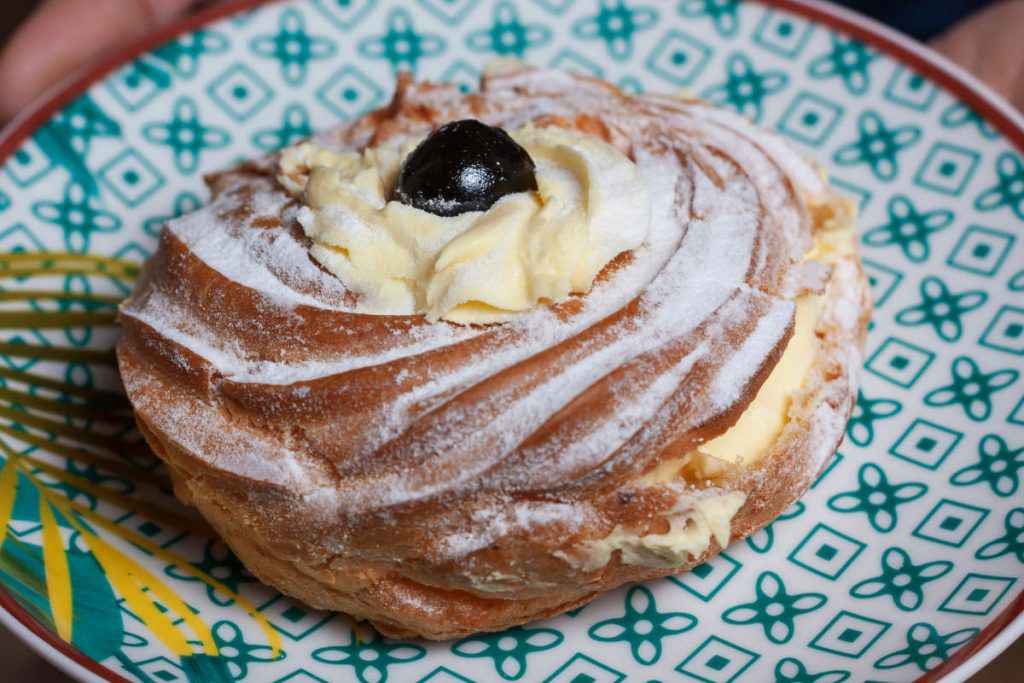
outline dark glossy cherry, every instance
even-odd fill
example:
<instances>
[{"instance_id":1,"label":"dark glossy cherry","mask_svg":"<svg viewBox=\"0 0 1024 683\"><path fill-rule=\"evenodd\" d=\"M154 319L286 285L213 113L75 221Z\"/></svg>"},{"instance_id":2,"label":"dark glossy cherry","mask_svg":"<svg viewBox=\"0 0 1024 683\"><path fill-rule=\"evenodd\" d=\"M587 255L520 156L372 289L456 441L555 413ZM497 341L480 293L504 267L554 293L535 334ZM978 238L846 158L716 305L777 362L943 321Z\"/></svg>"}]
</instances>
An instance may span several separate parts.
<instances>
[{"instance_id":1,"label":"dark glossy cherry","mask_svg":"<svg viewBox=\"0 0 1024 683\"><path fill-rule=\"evenodd\" d=\"M410 153L401 168L392 199L440 216L452 216L471 211L485 211L504 195L536 189L535 165L529 154L502 129L490 126L474 119L465 119L446 124L437 129Z\"/></svg>"}]
</instances>

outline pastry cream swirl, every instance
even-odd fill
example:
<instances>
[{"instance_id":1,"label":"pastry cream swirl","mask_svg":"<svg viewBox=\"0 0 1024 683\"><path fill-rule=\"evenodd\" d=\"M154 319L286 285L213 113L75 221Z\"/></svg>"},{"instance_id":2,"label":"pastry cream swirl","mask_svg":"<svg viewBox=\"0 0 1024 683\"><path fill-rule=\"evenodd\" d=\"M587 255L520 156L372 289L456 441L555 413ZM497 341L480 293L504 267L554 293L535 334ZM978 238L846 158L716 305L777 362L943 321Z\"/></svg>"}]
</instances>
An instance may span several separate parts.
<instances>
[{"instance_id":1,"label":"pastry cream swirl","mask_svg":"<svg viewBox=\"0 0 1024 683\"><path fill-rule=\"evenodd\" d=\"M650 221L650 198L635 165L625 154L598 138L567 129L527 127L510 133L530 154L536 165L537 191L508 194L487 210L442 217L388 199L404 158L418 141L400 145L386 143L360 152L333 151L309 142L284 150L280 162L280 182L304 201L298 219L311 242L311 256L358 295L358 312L399 315L422 313L432 320L441 318L460 323L486 323L504 321L543 302L557 302L590 289L597 274L618 254L639 247L646 238Z\"/></svg>"}]
</instances>

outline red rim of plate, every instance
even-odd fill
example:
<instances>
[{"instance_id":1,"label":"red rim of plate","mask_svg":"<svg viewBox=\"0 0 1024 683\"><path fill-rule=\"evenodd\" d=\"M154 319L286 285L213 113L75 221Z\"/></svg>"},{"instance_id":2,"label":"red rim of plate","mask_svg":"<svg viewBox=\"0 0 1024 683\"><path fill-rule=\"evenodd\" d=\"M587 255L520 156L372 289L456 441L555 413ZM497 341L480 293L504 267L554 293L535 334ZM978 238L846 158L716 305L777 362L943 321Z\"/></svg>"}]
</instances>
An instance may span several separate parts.
<instances>
[{"instance_id":1,"label":"red rim of plate","mask_svg":"<svg viewBox=\"0 0 1024 683\"><path fill-rule=\"evenodd\" d=\"M967 104L1024 154L1024 118L1004 100L969 74L929 49L875 21L819 0L756 0L761 4L793 13L861 40L931 80ZM0 164L4 163L32 133L66 105L123 64L180 35L240 12L279 0L229 0L164 27L127 47L108 52L101 59L54 87L0 132ZM0 587L0 607L41 641L88 672L114 683L129 683L126 679L61 639L31 616L4 587ZM919 677L915 683L934 683L952 673L978 654L1019 617L1024 616L1024 595L1023 591L973 639L942 664ZM979 669L999 652L987 652L987 656L958 673L969 674ZM51 660L45 646L27 639L28 644Z\"/></svg>"}]
</instances>

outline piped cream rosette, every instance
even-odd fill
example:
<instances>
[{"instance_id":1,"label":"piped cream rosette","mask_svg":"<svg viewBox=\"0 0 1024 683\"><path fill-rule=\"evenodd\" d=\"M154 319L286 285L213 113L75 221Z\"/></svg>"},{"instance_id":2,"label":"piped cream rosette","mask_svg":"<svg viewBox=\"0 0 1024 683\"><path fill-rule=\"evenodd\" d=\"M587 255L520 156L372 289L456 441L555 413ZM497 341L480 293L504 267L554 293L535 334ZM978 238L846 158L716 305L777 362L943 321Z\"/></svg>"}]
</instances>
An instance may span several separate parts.
<instances>
[{"instance_id":1,"label":"piped cream rosette","mask_svg":"<svg viewBox=\"0 0 1024 683\"><path fill-rule=\"evenodd\" d=\"M431 320L443 319L460 323L489 323L505 321L542 303L563 301L571 294L588 292L598 274L615 256L638 247L646 240L650 221L650 196L632 160L602 139L575 131L527 126L510 133L535 161L538 191L509 194L488 209L445 218L389 199L402 162L420 140L385 144L358 152L335 152L309 141L283 151L280 162L281 182L304 203L298 219L312 243L310 255L358 296L357 312L396 315L424 314Z\"/></svg>"}]
</instances>

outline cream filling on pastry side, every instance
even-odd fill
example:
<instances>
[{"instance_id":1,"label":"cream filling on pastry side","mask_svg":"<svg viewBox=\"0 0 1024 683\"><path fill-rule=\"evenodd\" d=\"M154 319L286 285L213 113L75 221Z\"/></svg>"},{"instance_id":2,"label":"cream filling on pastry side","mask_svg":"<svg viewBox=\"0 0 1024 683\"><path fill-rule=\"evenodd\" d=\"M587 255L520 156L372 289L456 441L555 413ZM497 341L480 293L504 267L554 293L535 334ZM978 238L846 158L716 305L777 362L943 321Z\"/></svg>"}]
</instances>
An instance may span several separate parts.
<instances>
[{"instance_id":1,"label":"cream filling on pastry side","mask_svg":"<svg viewBox=\"0 0 1024 683\"><path fill-rule=\"evenodd\" d=\"M404 315L422 313L432 320L443 319L460 323L499 323L543 303L563 301L571 294L589 291L597 274L618 254L638 248L646 241L651 219L651 198L634 161L599 138L575 131L529 126L509 132L536 162L537 191L514 193L501 198L488 210L443 217L389 199L403 161L419 140L385 144L359 152L331 151L309 141L283 151L279 164L279 177L285 188L305 202L297 217L312 242L311 256L359 296L358 313Z\"/></svg>"},{"instance_id":2,"label":"cream filling on pastry side","mask_svg":"<svg viewBox=\"0 0 1024 683\"><path fill-rule=\"evenodd\" d=\"M823 295L805 294L797 298L793 334L784 352L769 376L735 424L724 433L700 446L699 450L718 459L744 467L755 463L765 455L785 425L792 396L800 389L814 362L816 342L814 332L824 304Z\"/></svg>"},{"instance_id":3,"label":"cream filling on pastry side","mask_svg":"<svg viewBox=\"0 0 1024 683\"><path fill-rule=\"evenodd\" d=\"M765 455L786 424L792 396L802 387L813 365L817 344L815 332L824 304L824 296L816 294L804 294L796 299L796 309L793 334L779 361L739 419L729 430L700 446L699 450L718 459L745 467L757 462ZM835 229L819 231L815 237L815 244L805 259L830 264L856 250L853 225Z\"/></svg>"},{"instance_id":4,"label":"cream filling on pastry side","mask_svg":"<svg viewBox=\"0 0 1024 683\"><path fill-rule=\"evenodd\" d=\"M702 458L709 475L714 473L716 459L747 467L764 457L786 424L792 396L802 387L812 367L817 350L815 331L824 307L824 297L819 294L805 294L798 297L793 334L779 361L740 418L729 430L700 446L698 456L709 455L714 458ZM619 549L623 563L653 567L679 566L707 551L713 537L722 548L728 544L731 534L731 520L746 500L746 493L730 491L716 495L685 500L665 516L671 526L667 533L640 535L618 526L605 538L585 542L567 552L557 551L553 553L575 568L589 571L605 566L614 552ZM830 263L856 250L853 224L819 231L815 237L815 244L804 259ZM689 456L662 463L638 481L640 486L653 486L675 480Z\"/></svg>"},{"instance_id":5,"label":"cream filling on pastry side","mask_svg":"<svg viewBox=\"0 0 1024 683\"><path fill-rule=\"evenodd\" d=\"M570 553L557 551L553 554L576 568L589 572L602 567L610 561L613 552L620 551L622 562L626 564L665 568L683 565L689 558L705 553L713 537L724 548L730 541L731 519L745 502L746 496L743 492L733 491L727 493L695 499L688 499L664 515L670 526L666 533L641 535L627 531L618 525L607 537L582 543Z\"/></svg>"}]
</instances>

